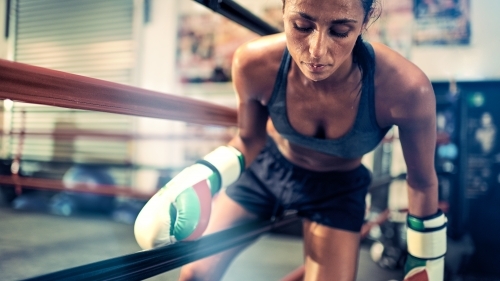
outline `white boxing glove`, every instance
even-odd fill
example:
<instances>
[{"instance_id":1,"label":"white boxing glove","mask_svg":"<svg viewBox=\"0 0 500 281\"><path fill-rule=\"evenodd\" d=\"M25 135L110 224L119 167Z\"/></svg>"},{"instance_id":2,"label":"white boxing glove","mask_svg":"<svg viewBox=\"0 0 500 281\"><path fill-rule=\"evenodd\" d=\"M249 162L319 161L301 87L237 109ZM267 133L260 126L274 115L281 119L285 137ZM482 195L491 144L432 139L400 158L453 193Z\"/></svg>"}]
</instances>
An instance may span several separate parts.
<instances>
[{"instance_id":1,"label":"white boxing glove","mask_svg":"<svg viewBox=\"0 0 500 281\"><path fill-rule=\"evenodd\" d=\"M233 147L229 146L220 146L195 164L183 170L152 197L143 208L136 219L134 229L136 240L141 248L150 249L156 246L171 244L183 240L194 240L201 236L207 227L210 216L212 196L222 188L226 187L238 179L245 167L243 154Z\"/></svg>"}]
</instances>

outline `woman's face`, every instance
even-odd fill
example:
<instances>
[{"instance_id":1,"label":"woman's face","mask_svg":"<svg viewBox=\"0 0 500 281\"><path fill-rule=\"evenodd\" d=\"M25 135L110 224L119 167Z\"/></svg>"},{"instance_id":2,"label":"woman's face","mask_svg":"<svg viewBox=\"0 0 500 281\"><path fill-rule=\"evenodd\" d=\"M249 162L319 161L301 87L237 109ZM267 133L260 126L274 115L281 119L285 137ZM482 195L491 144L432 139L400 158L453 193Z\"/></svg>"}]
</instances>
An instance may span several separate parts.
<instances>
[{"instance_id":1,"label":"woman's face","mask_svg":"<svg viewBox=\"0 0 500 281\"><path fill-rule=\"evenodd\" d=\"M320 81L329 77L343 66L350 68L352 60L352 51L357 38L361 33L364 27L364 10L360 0L286 0L283 15L287 46L292 57L304 75L314 81Z\"/></svg>"}]
</instances>

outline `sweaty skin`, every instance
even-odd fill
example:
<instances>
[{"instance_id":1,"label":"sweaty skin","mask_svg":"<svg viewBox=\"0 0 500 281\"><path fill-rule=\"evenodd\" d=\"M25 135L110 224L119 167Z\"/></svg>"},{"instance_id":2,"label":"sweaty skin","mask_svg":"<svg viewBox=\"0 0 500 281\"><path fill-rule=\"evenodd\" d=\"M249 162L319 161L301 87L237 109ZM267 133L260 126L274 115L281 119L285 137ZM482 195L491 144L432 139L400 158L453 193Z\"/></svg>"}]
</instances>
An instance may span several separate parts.
<instances>
[{"instance_id":1,"label":"sweaty skin","mask_svg":"<svg viewBox=\"0 0 500 281\"><path fill-rule=\"evenodd\" d=\"M260 38L241 47L235 54L233 70L234 87L238 94L239 134L229 143L244 152L248 164L252 162L264 144L267 133L275 140L282 154L294 164L315 171L335 171L351 170L360 165L362 158L348 159L327 155L291 143L279 135L268 117L265 107L271 96L284 48L287 46L293 59L288 78L286 103L289 121L296 131L307 136L322 136L327 139L336 139L347 133L353 125L358 109L361 72L352 59L352 51L356 38L364 30L362 9L358 1L323 1L305 0L287 2L284 15L285 33ZM377 123L382 128L393 125L398 126L404 155L407 167L410 203L410 213L419 216L433 215L437 210L437 180L433 166L436 133L435 124L435 99L432 87L428 79L420 69L394 51L381 44L373 43L376 56L375 85L375 104ZM359 11L357 17L352 11Z\"/></svg>"},{"instance_id":2,"label":"sweaty skin","mask_svg":"<svg viewBox=\"0 0 500 281\"><path fill-rule=\"evenodd\" d=\"M232 75L238 106L238 134L228 143L244 154L247 167L252 163L264 146L268 134L273 138L283 156L293 163L312 171L343 171L352 170L360 165L361 158L348 159L324 154L290 143L277 132L269 118L266 106L271 97L284 49L287 47L292 58L286 92L286 105L290 124L298 133L308 136L327 139L335 139L343 136L353 127L358 108L362 74L353 60L353 50L357 38L365 30L368 20L360 0L286 0L283 13L284 33L259 38L240 47L234 55ZM375 82L375 101L376 121L381 128L395 125L399 127L399 135L407 168L409 211L412 215L422 217L434 214L438 211L437 179L434 169L434 153L436 138L435 110L435 97L429 80L417 67L394 51L381 44L372 44L376 55ZM296 280L332 281L351 281L356 279L357 259L360 238L359 233L330 227L305 219L303 219L305 275ZM220 280L231 261L245 246L241 246L185 266L181 271L180 281L195 280ZM214 208L206 234L215 232L257 218L222 192L214 202Z\"/></svg>"}]
</instances>

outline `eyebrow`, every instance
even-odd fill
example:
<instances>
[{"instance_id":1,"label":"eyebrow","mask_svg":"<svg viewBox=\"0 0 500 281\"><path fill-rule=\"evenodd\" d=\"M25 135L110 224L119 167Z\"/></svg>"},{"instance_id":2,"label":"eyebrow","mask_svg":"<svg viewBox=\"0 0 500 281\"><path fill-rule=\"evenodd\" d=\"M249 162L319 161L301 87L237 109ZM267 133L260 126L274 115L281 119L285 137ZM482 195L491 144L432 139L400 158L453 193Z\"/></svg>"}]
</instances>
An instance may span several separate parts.
<instances>
[{"instance_id":1,"label":"eyebrow","mask_svg":"<svg viewBox=\"0 0 500 281\"><path fill-rule=\"evenodd\" d=\"M331 24L341 24L352 23L356 23L357 21L353 19L343 18L339 19L333 20L332 19ZM298 13L302 18L315 22L317 21L317 19L307 14L302 12L298 12Z\"/></svg>"}]
</instances>

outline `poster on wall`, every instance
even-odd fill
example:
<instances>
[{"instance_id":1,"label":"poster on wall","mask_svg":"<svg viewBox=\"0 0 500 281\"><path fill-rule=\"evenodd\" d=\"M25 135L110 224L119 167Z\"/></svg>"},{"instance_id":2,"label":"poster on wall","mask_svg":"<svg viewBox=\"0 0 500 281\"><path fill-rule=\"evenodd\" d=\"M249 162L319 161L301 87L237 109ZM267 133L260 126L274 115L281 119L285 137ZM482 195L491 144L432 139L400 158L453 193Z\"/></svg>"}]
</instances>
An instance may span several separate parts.
<instances>
[{"instance_id":1,"label":"poster on wall","mask_svg":"<svg viewBox=\"0 0 500 281\"><path fill-rule=\"evenodd\" d=\"M467 154L466 163L467 165L465 181L466 185L466 198L471 199L486 195L491 191L492 186L498 186L499 175L495 168L497 162L500 156L499 143L499 139L500 113L497 109L498 100L496 91L475 91L477 92L468 93L465 97L467 104L467 118L466 122L467 140Z\"/></svg>"},{"instance_id":2,"label":"poster on wall","mask_svg":"<svg viewBox=\"0 0 500 281\"><path fill-rule=\"evenodd\" d=\"M179 17L179 21L177 55L177 64L181 82L186 83L223 82L227 82L231 80L231 66L234 53L239 46L251 40L259 37L259 35L236 23L220 15L210 12L202 13L184 14ZM279 29L282 29L281 10L281 5L276 7L272 6L264 7L261 14L263 19Z\"/></svg>"},{"instance_id":3,"label":"poster on wall","mask_svg":"<svg viewBox=\"0 0 500 281\"><path fill-rule=\"evenodd\" d=\"M409 59L412 43L412 33L414 20L413 9L413 0L384 0L378 7L380 16L371 23L364 35L364 38L373 42L380 42L390 47L398 52L405 57Z\"/></svg>"},{"instance_id":4,"label":"poster on wall","mask_svg":"<svg viewBox=\"0 0 500 281\"><path fill-rule=\"evenodd\" d=\"M469 0L414 0L415 28L413 35L413 40L416 45L468 45L470 42L470 7Z\"/></svg>"},{"instance_id":5,"label":"poster on wall","mask_svg":"<svg viewBox=\"0 0 500 281\"><path fill-rule=\"evenodd\" d=\"M201 14L181 15L179 19L179 23L177 53L177 61L178 71L181 81L185 83L220 82L225 82L230 81L230 72L232 57L237 48L242 44L258 36L248 30L225 18L214 13L205 13Z\"/></svg>"}]
</instances>

